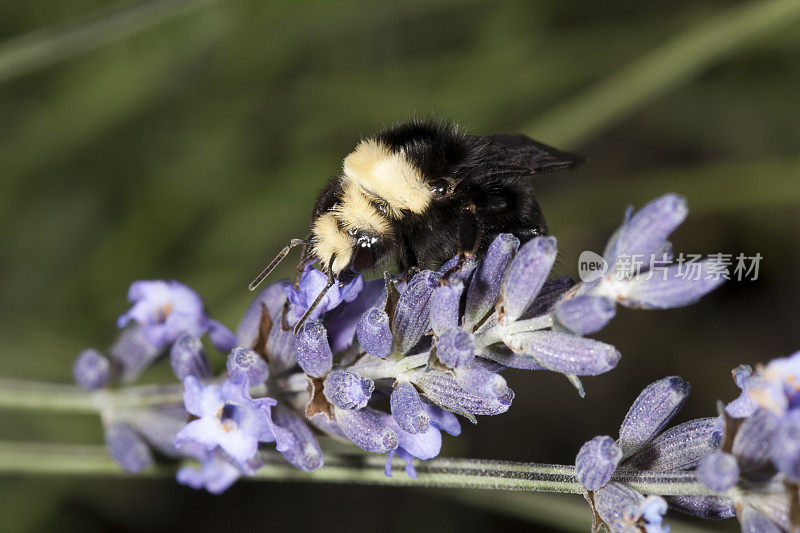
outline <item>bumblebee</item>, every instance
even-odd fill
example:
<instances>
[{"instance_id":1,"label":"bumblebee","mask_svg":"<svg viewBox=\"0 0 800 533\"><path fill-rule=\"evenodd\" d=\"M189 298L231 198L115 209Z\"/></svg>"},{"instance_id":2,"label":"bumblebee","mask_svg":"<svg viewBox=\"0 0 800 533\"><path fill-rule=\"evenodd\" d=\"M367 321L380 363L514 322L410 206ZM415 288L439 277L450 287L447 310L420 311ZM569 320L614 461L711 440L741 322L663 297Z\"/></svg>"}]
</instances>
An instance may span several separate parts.
<instances>
[{"instance_id":1,"label":"bumblebee","mask_svg":"<svg viewBox=\"0 0 800 533\"><path fill-rule=\"evenodd\" d=\"M306 314L295 326L295 333L331 285L337 281L345 283L363 271L395 262L402 271L438 268L458 254L457 270L469 257L480 256L499 233L512 233L522 242L547 233L546 223L528 176L573 168L584 161L584 157L563 152L519 134L469 135L447 122L431 120L413 120L389 127L359 142L354 151L344 158L342 172L329 180L320 193L312 210L310 235L304 239L293 239L249 286L253 291L294 246L302 245L304 250L298 271L311 261L317 261L328 277L327 285Z\"/></svg>"}]
</instances>

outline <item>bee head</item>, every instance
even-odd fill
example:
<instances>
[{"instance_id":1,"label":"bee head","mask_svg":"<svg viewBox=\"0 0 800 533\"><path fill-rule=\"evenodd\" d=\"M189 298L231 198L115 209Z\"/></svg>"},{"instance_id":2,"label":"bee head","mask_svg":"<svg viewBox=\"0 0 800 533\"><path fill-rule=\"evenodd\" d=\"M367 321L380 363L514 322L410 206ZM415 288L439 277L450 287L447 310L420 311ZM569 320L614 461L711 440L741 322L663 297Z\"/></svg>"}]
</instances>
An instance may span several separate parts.
<instances>
[{"instance_id":1,"label":"bee head","mask_svg":"<svg viewBox=\"0 0 800 533\"><path fill-rule=\"evenodd\" d=\"M311 233L312 253L319 260L323 267L340 280L347 280L360 273L370 269L384 257L387 249L385 237L377 232L366 229L353 227L345 229L342 222L337 216L335 211L330 211L319 215L312 225Z\"/></svg>"}]
</instances>

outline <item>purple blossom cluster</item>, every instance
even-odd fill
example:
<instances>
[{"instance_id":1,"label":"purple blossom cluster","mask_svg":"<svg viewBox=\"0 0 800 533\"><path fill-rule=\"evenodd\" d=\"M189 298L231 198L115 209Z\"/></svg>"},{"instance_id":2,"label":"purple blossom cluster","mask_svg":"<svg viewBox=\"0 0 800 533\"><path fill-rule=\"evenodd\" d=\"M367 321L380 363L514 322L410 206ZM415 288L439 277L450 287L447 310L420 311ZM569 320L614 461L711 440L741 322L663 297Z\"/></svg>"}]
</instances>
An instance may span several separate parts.
<instances>
[{"instance_id":1,"label":"purple blossom cluster","mask_svg":"<svg viewBox=\"0 0 800 533\"><path fill-rule=\"evenodd\" d=\"M670 529L661 523L668 506L708 518L723 518L733 516L731 504L716 496L671 497L664 499L657 495L645 497L630 486L613 480L614 472L644 470L659 472L673 472L690 471L707 455L717 449L722 439L722 422L716 417L692 420L662 431L684 403L690 392L690 385L680 377L672 376L657 381L647 386L634 401L620 427L618 440L608 436L597 436L583 445L576 458L576 473L598 521L597 525L604 524L614 533L645 531L649 533L665 533Z\"/></svg>"},{"instance_id":2,"label":"purple blossom cluster","mask_svg":"<svg viewBox=\"0 0 800 533\"><path fill-rule=\"evenodd\" d=\"M744 365L733 370L734 380L742 390L741 395L722 409L720 417L724 423L725 435L719 450L703 459L697 468L698 478L711 490L728 495L734 506L744 531L775 532L800 532L800 351L788 357L776 359L755 369Z\"/></svg>"},{"instance_id":3,"label":"purple blossom cluster","mask_svg":"<svg viewBox=\"0 0 800 533\"><path fill-rule=\"evenodd\" d=\"M692 420L661 432L688 395L689 385L679 377L668 377L649 385L634 402L621 426L618 440L608 436L598 436L584 444L576 457L576 474L596 515L612 532L645 531L650 533L665 531L660 520L668 506L688 514L710 519L738 517L743 533L797 533L800 529L800 351L791 356L774 360L753 370L750 366L741 366L733 370L733 377L743 393L735 400L719 407L720 416ZM666 498L656 505L657 496L644 497L629 486L613 480L616 472L646 471L652 472L694 472L698 480L709 489L710 494ZM660 509L659 514L646 514L643 507L649 504Z\"/></svg>"},{"instance_id":4,"label":"purple blossom cluster","mask_svg":"<svg viewBox=\"0 0 800 533\"><path fill-rule=\"evenodd\" d=\"M308 472L324 463L318 435L349 442L369 452L387 455L386 474L390 477L393 456L404 459L407 475L415 477L413 459L427 460L440 454L443 432L456 436L461 430L458 415L474 423L478 415L498 415L510 408L514 395L502 373L505 369L545 370L563 374L583 393L580 377L602 374L614 368L621 356L613 346L583 336L600 330L614 316L616 304L637 308L665 308L688 304L716 287L720 281L687 279L671 274L657 280L638 270L621 279L611 273L591 282L577 284L567 277L549 277L558 251L555 237L537 237L521 245L515 236L501 233L479 260L469 260L454 272L455 257L438 271L424 270L411 276L365 281L359 276L346 284L335 284L295 336L291 330L326 283L326 275L308 264L295 283L281 281L265 288L248 308L235 334L207 316L198 294L179 282L141 281L133 284L128 295L134 306L119 319L120 335L106 356L92 349L81 354L73 367L76 382L90 390L130 383L156 362L168 359L182 387L182 403L143 409L108 408L103 412L111 455L127 470L138 471L153 462L152 447L170 456L192 457L200 462L199 468L183 467L177 477L181 483L219 493L239 477L255 475L272 445L290 464ZM632 493L627 486L612 490L607 482L618 464L659 463L663 447L677 446L669 431L655 437L680 403L685 384L674 379L660 384L633 407L616 442L606 438L593 444L586 457L605 456L606 469L584 478L602 517L603 501L627 501L624 513L605 522L658 526L664 501ZM685 200L672 194L655 200L633 215L630 211L608 245L605 256L611 266L621 254L657 254L669 262L667 237L687 215ZM215 377L202 340L227 356L225 372ZM666 395L678 402L671 411L651 398ZM708 427L685 428L695 436ZM656 415L664 422L653 426Z\"/></svg>"}]
</instances>

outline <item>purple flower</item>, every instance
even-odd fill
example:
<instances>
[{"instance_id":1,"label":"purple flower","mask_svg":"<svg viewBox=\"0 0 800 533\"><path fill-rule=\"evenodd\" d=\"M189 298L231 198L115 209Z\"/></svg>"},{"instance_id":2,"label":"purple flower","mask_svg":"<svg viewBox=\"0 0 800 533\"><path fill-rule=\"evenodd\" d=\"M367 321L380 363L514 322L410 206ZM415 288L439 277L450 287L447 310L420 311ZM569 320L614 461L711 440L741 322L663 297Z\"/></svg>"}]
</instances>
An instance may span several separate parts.
<instances>
[{"instance_id":1,"label":"purple flower","mask_svg":"<svg viewBox=\"0 0 800 533\"><path fill-rule=\"evenodd\" d=\"M119 370L121 382L126 383L134 380L153 364L163 354L163 350L151 342L146 335L146 326L136 325L123 329L109 350L110 355L113 362L112 367Z\"/></svg>"},{"instance_id":2,"label":"purple flower","mask_svg":"<svg viewBox=\"0 0 800 533\"><path fill-rule=\"evenodd\" d=\"M73 366L73 378L78 385L87 390L92 390L105 387L109 383L111 375L111 368L109 360L97 350L91 349L87 349L80 353Z\"/></svg>"},{"instance_id":3,"label":"purple flower","mask_svg":"<svg viewBox=\"0 0 800 533\"><path fill-rule=\"evenodd\" d=\"M326 329L319 321L307 321L301 327L299 332L295 337L294 350L296 359L301 368L308 374L315 377L324 377L330 370L332 366L333 356L328 340Z\"/></svg>"},{"instance_id":4,"label":"purple flower","mask_svg":"<svg viewBox=\"0 0 800 533\"><path fill-rule=\"evenodd\" d=\"M476 269L471 282L467 291L466 304L464 319L464 326L472 326L480 322L494 307L500 292L503 279L507 267L519 246L519 240L511 234L499 234L490 245L483 259Z\"/></svg>"},{"instance_id":5,"label":"purple flower","mask_svg":"<svg viewBox=\"0 0 800 533\"><path fill-rule=\"evenodd\" d=\"M139 323L147 340L157 348L162 348L172 343L184 334L200 337L209 331L212 342L222 350L227 351L232 347L231 343L235 341L235 336L219 323L208 318L205 314L202 301L197 293L185 285L174 280L168 281L136 281L129 288L128 298L134 305L129 311L119 317L116 325L121 328L131 322Z\"/></svg>"},{"instance_id":6,"label":"purple flower","mask_svg":"<svg viewBox=\"0 0 800 533\"><path fill-rule=\"evenodd\" d=\"M536 237L523 245L514 257L507 269L501 290L500 303L502 307L500 314L502 319L507 323L517 320L534 301L545 282L554 263L557 252L557 246L555 237Z\"/></svg>"},{"instance_id":7,"label":"purple flower","mask_svg":"<svg viewBox=\"0 0 800 533\"><path fill-rule=\"evenodd\" d=\"M332 404L341 409L360 409L366 406L375 387L372 380L362 378L358 373L347 370L334 370L328 374L324 381L323 392L326 399Z\"/></svg>"},{"instance_id":8,"label":"purple flower","mask_svg":"<svg viewBox=\"0 0 800 533\"><path fill-rule=\"evenodd\" d=\"M306 420L291 409L279 403L272 412L274 423L290 433L294 437L290 446L281 452L287 461L299 469L305 471L311 471L323 465L323 454L318 441L309 427Z\"/></svg>"},{"instance_id":9,"label":"purple flower","mask_svg":"<svg viewBox=\"0 0 800 533\"><path fill-rule=\"evenodd\" d=\"M749 398L758 405L779 415L784 413L789 409L800 408L800 351L788 357L776 359L757 371L754 375L748 378L745 387Z\"/></svg>"},{"instance_id":10,"label":"purple flower","mask_svg":"<svg viewBox=\"0 0 800 533\"><path fill-rule=\"evenodd\" d=\"M594 504L596 512L613 533L627 533L637 531L643 531L647 533L668 533L669 527L662 524L663 516L668 508L665 500L657 496L645 497L627 485L616 483L609 483L594 493Z\"/></svg>"},{"instance_id":11,"label":"purple flower","mask_svg":"<svg viewBox=\"0 0 800 533\"><path fill-rule=\"evenodd\" d=\"M669 429L658 435L648 444L625 462L626 466L644 470L666 471L673 470L687 470L695 467L702 458L719 447L722 439L722 424L718 417L708 417L689 421Z\"/></svg>"},{"instance_id":12,"label":"purple flower","mask_svg":"<svg viewBox=\"0 0 800 533\"><path fill-rule=\"evenodd\" d=\"M428 430L430 419L420 398L419 394L413 384L409 382L400 382L394 388L390 397L390 407L391 413L399 428L406 432L414 434L426 432Z\"/></svg>"},{"instance_id":13,"label":"purple flower","mask_svg":"<svg viewBox=\"0 0 800 533\"><path fill-rule=\"evenodd\" d=\"M627 414L620 429L619 443L626 457L633 455L654 438L672 418L680 408L690 392L690 385L677 375L659 380L647 386L636 399Z\"/></svg>"},{"instance_id":14,"label":"purple flower","mask_svg":"<svg viewBox=\"0 0 800 533\"><path fill-rule=\"evenodd\" d=\"M429 270L423 270L416 274L408 284L400 296L395 308L393 321L391 327L395 342L402 353L407 353L420 341L429 328L430 320L430 301L435 288L439 287L439 275Z\"/></svg>"},{"instance_id":15,"label":"purple flower","mask_svg":"<svg viewBox=\"0 0 800 533\"><path fill-rule=\"evenodd\" d=\"M700 481L711 490L722 493L734 486L738 482L740 473L736 458L730 454L720 451L715 451L702 458L697 467L697 474Z\"/></svg>"},{"instance_id":16,"label":"purple flower","mask_svg":"<svg viewBox=\"0 0 800 533\"><path fill-rule=\"evenodd\" d=\"M212 452L199 452L200 467L196 468L188 466L181 467L177 473L176 479L180 483L196 489L204 489L213 494L220 494L226 490L242 475L252 475L256 469L248 463L247 467L240 467L220 450L216 449Z\"/></svg>"},{"instance_id":17,"label":"purple flower","mask_svg":"<svg viewBox=\"0 0 800 533\"><path fill-rule=\"evenodd\" d=\"M361 318L356 330L356 334L359 342L366 352L377 357L386 358L392 353L394 342L387 313L381 309L374 307L368 310Z\"/></svg>"},{"instance_id":18,"label":"purple flower","mask_svg":"<svg viewBox=\"0 0 800 533\"><path fill-rule=\"evenodd\" d=\"M251 387L265 382L269 376L269 367L262 357L254 351L246 348L236 347L229 355L227 361L226 368L230 379L235 380L240 376L245 376L248 384Z\"/></svg>"},{"instance_id":19,"label":"purple flower","mask_svg":"<svg viewBox=\"0 0 800 533\"><path fill-rule=\"evenodd\" d=\"M177 340L172 346L170 350L170 363L174 373L181 382L190 375L194 376L199 379L205 379L209 378L211 374L210 365L205 351L199 338L188 335L184 335Z\"/></svg>"},{"instance_id":20,"label":"purple flower","mask_svg":"<svg viewBox=\"0 0 800 533\"><path fill-rule=\"evenodd\" d=\"M609 242L604 255L610 267L614 266L620 256L637 256L647 258L661 248L664 242L669 236L685 219L688 214L688 208L685 198L674 194L667 194L648 203L637 212L631 215L630 210L626 214L625 220Z\"/></svg>"},{"instance_id":21,"label":"purple flower","mask_svg":"<svg viewBox=\"0 0 800 533\"><path fill-rule=\"evenodd\" d=\"M353 410L334 408L335 421L342 432L349 440L364 450L374 453L385 453L396 448L398 444L398 437L396 432L388 426L380 413L368 408Z\"/></svg>"},{"instance_id":22,"label":"purple flower","mask_svg":"<svg viewBox=\"0 0 800 533\"><path fill-rule=\"evenodd\" d=\"M149 447L143 438L126 424L118 422L112 422L105 429L105 437L106 445L114 461L124 470L130 472L138 472L143 470L152 464L154 460Z\"/></svg>"},{"instance_id":23,"label":"purple flower","mask_svg":"<svg viewBox=\"0 0 800 533\"><path fill-rule=\"evenodd\" d=\"M614 302L604 297L598 296L579 295L573 298L563 300L556 304L554 309L555 315L559 322L568 329L580 335L593 333L601 329L615 316L616 308Z\"/></svg>"},{"instance_id":24,"label":"purple flower","mask_svg":"<svg viewBox=\"0 0 800 533\"><path fill-rule=\"evenodd\" d=\"M435 288L431 297L430 311L431 323L431 327L435 335L439 336L449 329L458 326L459 320L459 308L464 286L460 280L456 279L448 284Z\"/></svg>"},{"instance_id":25,"label":"purple flower","mask_svg":"<svg viewBox=\"0 0 800 533\"><path fill-rule=\"evenodd\" d=\"M613 474L622 458L622 451L613 438L606 436L598 436L589 441L582 446L576 458L576 468L578 480L587 491L596 491L609 482Z\"/></svg>"},{"instance_id":26,"label":"purple flower","mask_svg":"<svg viewBox=\"0 0 800 533\"><path fill-rule=\"evenodd\" d=\"M282 326L284 305L288 301L284 289L289 284L288 280L281 280L266 287L249 306L236 331L237 345L255 350L267 361L272 371L278 375L294 368L297 363L295 359L294 348L294 335L291 327L284 330Z\"/></svg>"},{"instance_id":27,"label":"purple flower","mask_svg":"<svg viewBox=\"0 0 800 533\"><path fill-rule=\"evenodd\" d=\"M656 273L640 274L621 284L616 297L623 306L648 309L664 309L685 306L693 303L719 286L725 281L724 277L712 273L720 270L720 263L713 260L705 260L698 263L696 272L688 273L684 265L677 264L666 267L663 273Z\"/></svg>"},{"instance_id":28,"label":"purple flower","mask_svg":"<svg viewBox=\"0 0 800 533\"><path fill-rule=\"evenodd\" d=\"M436 354L440 362L450 368L455 368L469 366L474 359L475 353L475 343L473 335L459 327L454 326L441 334L436 343Z\"/></svg>"},{"instance_id":29,"label":"purple flower","mask_svg":"<svg viewBox=\"0 0 800 533\"><path fill-rule=\"evenodd\" d=\"M294 326L325 288L328 278L326 274L314 268L313 262L304 268L298 286L287 285L283 288L291 305L288 324ZM309 316L307 320L316 320L323 314L335 308L343 302L351 302L355 300L364 286L363 276L359 275L348 283L340 287L338 283L334 283L327 291L318 305Z\"/></svg>"},{"instance_id":30,"label":"purple flower","mask_svg":"<svg viewBox=\"0 0 800 533\"><path fill-rule=\"evenodd\" d=\"M795 483L800 482L800 409L796 409L789 413L781 420L779 428L773 438L771 453L771 458L774 465L777 469L785 475L787 479Z\"/></svg>"},{"instance_id":31,"label":"purple flower","mask_svg":"<svg viewBox=\"0 0 800 533\"><path fill-rule=\"evenodd\" d=\"M395 454L405 461L405 471L408 476L414 478L418 477L413 465L413 458L424 460L432 459L438 455L441 449L441 429L453 436L460 435L460 426L455 416L434 406L424 406L428 416L430 423L426 430L418 433L410 433L405 431L400 427L395 419L388 415L384 415L383 421L396 432L398 439L398 447L388 452L385 470L385 476L392 477L391 467L392 460Z\"/></svg>"},{"instance_id":32,"label":"purple flower","mask_svg":"<svg viewBox=\"0 0 800 533\"><path fill-rule=\"evenodd\" d=\"M343 303L326 314L323 322L328 332L331 346L333 352L340 352L348 348L352 343L362 316L369 309L373 306L383 290L384 281L380 279L376 279L364 283L363 288L354 300Z\"/></svg>"},{"instance_id":33,"label":"purple flower","mask_svg":"<svg viewBox=\"0 0 800 533\"><path fill-rule=\"evenodd\" d=\"M544 368L565 374L586 375L598 375L613 369L619 361L621 355L613 346L589 339L555 331L535 331L529 332L514 333L508 336L506 343L514 352L528 356Z\"/></svg>"},{"instance_id":34,"label":"purple flower","mask_svg":"<svg viewBox=\"0 0 800 533\"><path fill-rule=\"evenodd\" d=\"M203 385L193 376L188 376L184 381L184 402L186 411L198 418L190 422L180 431L175 440L175 445L180 449L189 444L200 445L209 453L219 448L236 461L241 467L257 453L259 443L276 442L278 451L284 451L292 444L293 438L291 434L273 424L271 417L271 408L276 404L275 400L268 398L251 399L247 381L243 375L235 380L227 380L221 385L213 384Z\"/></svg>"}]
</instances>

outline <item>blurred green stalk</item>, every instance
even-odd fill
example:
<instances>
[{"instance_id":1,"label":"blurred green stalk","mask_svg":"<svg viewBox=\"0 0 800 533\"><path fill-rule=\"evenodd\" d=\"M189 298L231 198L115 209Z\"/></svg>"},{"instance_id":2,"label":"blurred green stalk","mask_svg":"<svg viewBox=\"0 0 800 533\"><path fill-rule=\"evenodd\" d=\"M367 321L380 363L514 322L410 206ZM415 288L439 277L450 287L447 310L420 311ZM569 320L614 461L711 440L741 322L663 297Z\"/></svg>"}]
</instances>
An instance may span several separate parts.
<instances>
[{"instance_id":1,"label":"blurred green stalk","mask_svg":"<svg viewBox=\"0 0 800 533\"><path fill-rule=\"evenodd\" d=\"M79 20L36 31L0 44L0 83L86 51L130 36L168 19L186 13L213 3L218 0L157 0L140 3L128 8L107 10Z\"/></svg>"},{"instance_id":2,"label":"blurred green stalk","mask_svg":"<svg viewBox=\"0 0 800 533\"><path fill-rule=\"evenodd\" d=\"M681 84L715 62L719 61L753 39L789 25L800 17L800 0L755 0L744 4L737 5L716 18L691 29L652 51L589 90L562 104L521 130L536 138L543 138L558 146L575 146L626 117L660 95Z\"/></svg>"}]
</instances>

